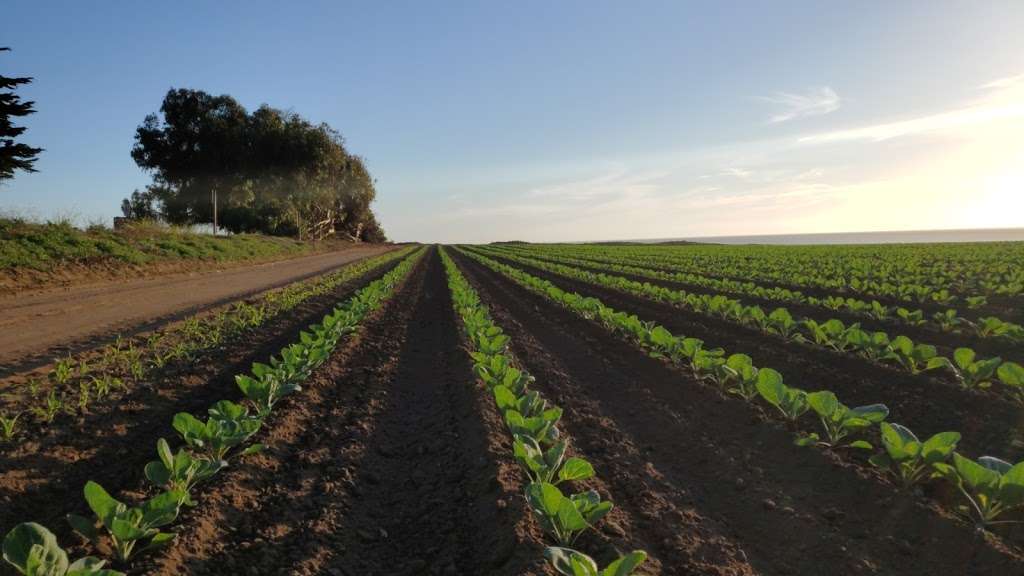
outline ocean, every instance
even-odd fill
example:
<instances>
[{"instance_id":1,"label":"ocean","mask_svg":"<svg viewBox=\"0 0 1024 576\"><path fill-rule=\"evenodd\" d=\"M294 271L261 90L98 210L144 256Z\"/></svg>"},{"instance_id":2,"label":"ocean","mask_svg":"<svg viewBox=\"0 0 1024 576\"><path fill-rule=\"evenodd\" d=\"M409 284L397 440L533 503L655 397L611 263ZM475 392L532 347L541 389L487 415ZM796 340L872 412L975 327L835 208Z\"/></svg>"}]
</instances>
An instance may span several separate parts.
<instances>
[{"instance_id":1,"label":"ocean","mask_svg":"<svg viewBox=\"0 0 1024 576\"><path fill-rule=\"evenodd\" d=\"M681 240L706 243L733 244L813 245L818 244L879 244L912 243L973 242L1024 241L1024 228L1004 228L1002 229L975 229L863 232L764 235L672 238L634 240L643 243L655 243Z\"/></svg>"}]
</instances>

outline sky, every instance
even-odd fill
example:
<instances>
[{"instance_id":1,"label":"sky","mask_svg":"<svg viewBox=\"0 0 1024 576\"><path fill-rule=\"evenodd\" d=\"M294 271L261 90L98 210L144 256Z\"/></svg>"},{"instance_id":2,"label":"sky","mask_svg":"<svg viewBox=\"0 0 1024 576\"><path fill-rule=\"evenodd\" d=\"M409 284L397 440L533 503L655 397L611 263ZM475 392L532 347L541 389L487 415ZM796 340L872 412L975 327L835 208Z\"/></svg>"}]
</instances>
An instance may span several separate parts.
<instances>
[{"instance_id":1,"label":"sky","mask_svg":"<svg viewBox=\"0 0 1024 576\"><path fill-rule=\"evenodd\" d=\"M173 86L230 94L251 110L265 102L340 129L350 151L364 157L377 182L376 213L393 240L433 242L560 241L1024 226L1024 1L709 2L522 1L518 2L67 2L12 0L2 8L0 43L13 51L0 54L0 73L35 77L19 94L35 101L38 113L25 119L24 143L44 147L35 174L20 174L0 187L0 212L39 218L71 217L86 225L118 216L121 199L152 180L129 157L135 129Z\"/></svg>"}]
</instances>

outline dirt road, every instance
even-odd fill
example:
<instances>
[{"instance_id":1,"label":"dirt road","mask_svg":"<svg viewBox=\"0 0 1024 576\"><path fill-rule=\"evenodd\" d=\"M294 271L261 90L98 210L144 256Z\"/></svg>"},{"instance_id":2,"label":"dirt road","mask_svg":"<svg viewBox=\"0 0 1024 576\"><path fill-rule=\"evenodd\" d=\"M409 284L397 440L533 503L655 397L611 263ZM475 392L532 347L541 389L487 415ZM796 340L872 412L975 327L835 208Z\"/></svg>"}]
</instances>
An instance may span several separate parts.
<instances>
[{"instance_id":1,"label":"dirt road","mask_svg":"<svg viewBox=\"0 0 1024 576\"><path fill-rule=\"evenodd\" d=\"M354 261L390 250L393 246L361 246L339 251L245 267L195 274L150 278L124 282L110 282L50 291L0 300L0 372L31 368L50 359L55 354L77 351L94 346L118 334L132 334L178 319L201 310L327 272Z\"/></svg>"}]
</instances>

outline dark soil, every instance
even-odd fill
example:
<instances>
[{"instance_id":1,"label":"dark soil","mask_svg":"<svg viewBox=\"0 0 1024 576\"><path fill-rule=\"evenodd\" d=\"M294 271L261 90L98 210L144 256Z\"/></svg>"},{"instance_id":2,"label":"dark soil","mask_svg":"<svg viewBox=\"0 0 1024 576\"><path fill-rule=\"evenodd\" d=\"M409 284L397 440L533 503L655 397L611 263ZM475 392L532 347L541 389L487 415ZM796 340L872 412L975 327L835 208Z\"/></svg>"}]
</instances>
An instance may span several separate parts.
<instances>
[{"instance_id":1,"label":"dark soil","mask_svg":"<svg viewBox=\"0 0 1024 576\"><path fill-rule=\"evenodd\" d=\"M90 414L78 417L60 416L38 436L6 448L0 455L0 529L7 530L19 522L30 520L42 523L62 537L71 532L62 518L66 512L87 513L81 491L87 480L97 481L112 493L144 485L143 466L154 458L157 438L174 436L170 424L174 414L180 412L205 413L208 406L221 399L236 399L240 397L234 378L236 374L248 372L253 361L263 362L297 339L300 331L321 320L331 309L370 281L383 275L398 262L380 267L358 279L340 285L329 293L313 297L246 338L245 342L233 342L187 362L171 364L151 375L148 385L137 385L116 401L95 402L90 407Z\"/></svg>"},{"instance_id":2,"label":"dark soil","mask_svg":"<svg viewBox=\"0 0 1024 576\"><path fill-rule=\"evenodd\" d=\"M823 450L793 446L791 433L763 414L760 408L723 394L610 335L598 325L582 319L467 258L457 258L512 339L514 352L537 378L537 388L571 411L566 425L584 453L592 457L629 455L618 443L625 438L641 452L646 465L616 469L613 462L601 460L597 471L612 478L614 497L628 507L630 496L613 486L619 473L663 487L655 494L684 513L681 518L659 518L656 509L651 511L650 525L664 524L675 538L652 551L662 559L664 574L757 574L777 575L867 574L948 576L1024 574L1024 556L995 537L978 538L969 525L914 495L902 493L871 470ZM832 376L841 370L803 361L793 361ZM662 556L673 548L691 551L690 555ZM692 333L697 323L676 322ZM583 292L605 297L588 287ZM560 286L578 288L560 280Z\"/></svg>"},{"instance_id":3,"label":"dark soil","mask_svg":"<svg viewBox=\"0 0 1024 576\"><path fill-rule=\"evenodd\" d=\"M535 530L529 523L520 492L519 474L502 439L502 426L487 396L475 383L469 358L461 345L443 269L435 249L414 271L404 287L352 342L336 353L274 419L262 441L269 450L246 461L201 497L201 503L185 520L182 539L159 560L152 574L304 574L357 575L547 574Z\"/></svg>"},{"instance_id":4,"label":"dark soil","mask_svg":"<svg viewBox=\"0 0 1024 576\"><path fill-rule=\"evenodd\" d=\"M703 339L707 348L722 347L729 353L742 352L752 357L756 365L769 366L779 371L789 384L811 391L821 389L831 390L847 405L856 406L882 402L890 408L889 420L906 425L921 437L948 430L961 432L960 449L971 456L992 455L1016 462L1024 458L1024 443L1020 423L1024 415L1018 406L989 392L965 390L937 381L925 375L912 375L900 369L869 362L858 357L784 340L747 327L693 312L665 303L661 303L554 274L538 268L505 260L506 263L553 282L562 288L598 298L611 308L635 314L641 319L657 321L674 334Z\"/></svg>"}]
</instances>

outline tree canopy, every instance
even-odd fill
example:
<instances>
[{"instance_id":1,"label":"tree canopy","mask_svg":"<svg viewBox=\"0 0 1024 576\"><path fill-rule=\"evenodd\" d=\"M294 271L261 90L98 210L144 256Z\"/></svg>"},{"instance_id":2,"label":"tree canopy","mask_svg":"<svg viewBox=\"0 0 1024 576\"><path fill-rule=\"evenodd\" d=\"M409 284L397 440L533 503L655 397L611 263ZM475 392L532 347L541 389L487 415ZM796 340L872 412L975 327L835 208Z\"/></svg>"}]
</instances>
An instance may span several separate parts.
<instances>
[{"instance_id":1,"label":"tree canopy","mask_svg":"<svg viewBox=\"0 0 1024 576\"><path fill-rule=\"evenodd\" d=\"M296 114L264 105L250 113L230 95L215 96L199 90L171 89L165 97L159 115L151 113L137 129L131 156L139 166L154 173L154 184L123 204L126 214L146 211L146 200L158 203L160 215L169 222L185 224L212 222L211 192L217 191L219 223L232 232L255 232L318 239L337 234L356 240L383 241L385 237L370 207L375 197L374 182L362 159L347 152L341 134L326 124L314 124Z\"/></svg>"},{"instance_id":2,"label":"tree canopy","mask_svg":"<svg viewBox=\"0 0 1024 576\"><path fill-rule=\"evenodd\" d=\"M22 170L28 172L35 172L34 165L38 155L44 149L32 147L23 143L16 142L15 138L21 135L27 128L13 125L13 118L26 116L35 112L33 101L23 101L13 92L17 87L31 83L33 79L29 77L7 77L0 74L0 181L13 178L15 170ZM8 47L0 47L0 51L10 51Z\"/></svg>"}]
</instances>

